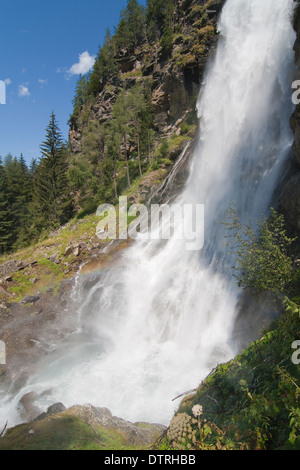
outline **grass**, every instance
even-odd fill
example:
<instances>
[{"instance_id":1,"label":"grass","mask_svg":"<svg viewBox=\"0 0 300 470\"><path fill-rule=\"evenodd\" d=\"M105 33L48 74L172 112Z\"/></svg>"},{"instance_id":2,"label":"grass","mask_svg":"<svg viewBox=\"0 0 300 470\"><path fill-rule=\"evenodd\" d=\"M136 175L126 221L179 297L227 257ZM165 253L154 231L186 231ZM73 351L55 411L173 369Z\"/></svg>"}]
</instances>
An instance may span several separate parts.
<instances>
[{"instance_id":1,"label":"grass","mask_svg":"<svg viewBox=\"0 0 300 470\"><path fill-rule=\"evenodd\" d=\"M29 424L23 424L9 430L4 437L0 439L0 450L139 450L140 447L127 445L126 438L121 432L113 429L108 429L102 426L98 425L91 426L78 416L72 415L71 411L66 411L54 416L48 417L41 420L37 420Z\"/></svg>"}]
</instances>

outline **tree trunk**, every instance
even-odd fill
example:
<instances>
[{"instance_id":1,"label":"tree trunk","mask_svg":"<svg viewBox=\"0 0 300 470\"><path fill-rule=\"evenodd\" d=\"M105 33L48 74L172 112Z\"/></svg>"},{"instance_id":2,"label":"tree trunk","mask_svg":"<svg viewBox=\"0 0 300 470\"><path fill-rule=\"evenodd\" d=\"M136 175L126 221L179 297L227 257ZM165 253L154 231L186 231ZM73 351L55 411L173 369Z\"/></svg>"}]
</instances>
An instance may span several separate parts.
<instances>
[{"instance_id":1,"label":"tree trunk","mask_svg":"<svg viewBox=\"0 0 300 470\"><path fill-rule=\"evenodd\" d=\"M131 186L130 178L129 167L129 160L128 156L129 150L127 148L127 139L125 135L125 151L126 161L126 165L127 179L129 189Z\"/></svg>"},{"instance_id":2,"label":"tree trunk","mask_svg":"<svg viewBox=\"0 0 300 470\"><path fill-rule=\"evenodd\" d=\"M138 161L140 177L142 177L141 159L140 154L140 137L138 133L137 135L137 143L138 157Z\"/></svg>"},{"instance_id":3,"label":"tree trunk","mask_svg":"<svg viewBox=\"0 0 300 470\"><path fill-rule=\"evenodd\" d=\"M116 174L114 170L113 176L114 186L116 200L118 197L117 182Z\"/></svg>"}]
</instances>

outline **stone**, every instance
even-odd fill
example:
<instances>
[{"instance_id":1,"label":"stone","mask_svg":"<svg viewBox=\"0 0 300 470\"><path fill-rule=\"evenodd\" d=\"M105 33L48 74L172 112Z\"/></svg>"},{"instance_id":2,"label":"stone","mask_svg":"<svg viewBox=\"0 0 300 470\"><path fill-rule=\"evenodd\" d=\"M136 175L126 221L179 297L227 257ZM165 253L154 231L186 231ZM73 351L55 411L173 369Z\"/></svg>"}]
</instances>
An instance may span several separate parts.
<instances>
[{"instance_id":1,"label":"stone","mask_svg":"<svg viewBox=\"0 0 300 470\"><path fill-rule=\"evenodd\" d=\"M81 251L79 245L78 248L77 246L73 252L74 256L78 257L80 255Z\"/></svg>"},{"instance_id":2,"label":"stone","mask_svg":"<svg viewBox=\"0 0 300 470\"><path fill-rule=\"evenodd\" d=\"M64 255L65 257L71 255L71 254L73 251L74 247L71 245L69 245L65 250Z\"/></svg>"},{"instance_id":3,"label":"stone","mask_svg":"<svg viewBox=\"0 0 300 470\"><path fill-rule=\"evenodd\" d=\"M36 302L40 300L40 296L26 296L22 301L21 303L26 304L36 303Z\"/></svg>"},{"instance_id":4,"label":"stone","mask_svg":"<svg viewBox=\"0 0 300 470\"><path fill-rule=\"evenodd\" d=\"M49 416L52 416L61 412L66 411L66 407L60 402L59 402L50 406L47 410L47 411L39 415L35 420L39 421Z\"/></svg>"},{"instance_id":5,"label":"stone","mask_svg":"<svg viewBox=\"0 0 300 470\"><path fill-rule=\"evenodd\" d=\"M82 406L78 405L73 407L68 410L71 414L78 416L87 423L92 426L97 425L97 424L107 428L114 429L121 432L124 436L126 443L130 445L152 445L158 437L165 431L166 427L160 424L154 423L147 423L141 422L133 423L117 417L113 416L111 412L106 408L101 408L95 407L89 404Z\"/></svg>"}]
</instances>

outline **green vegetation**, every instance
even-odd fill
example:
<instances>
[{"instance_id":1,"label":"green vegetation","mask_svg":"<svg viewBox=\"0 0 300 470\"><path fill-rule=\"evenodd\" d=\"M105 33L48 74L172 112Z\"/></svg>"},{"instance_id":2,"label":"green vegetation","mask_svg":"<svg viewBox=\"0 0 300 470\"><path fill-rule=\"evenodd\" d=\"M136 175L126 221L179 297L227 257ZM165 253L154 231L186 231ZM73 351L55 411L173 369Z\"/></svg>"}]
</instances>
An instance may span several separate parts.
<instances>
[{"instance_id":1,"label":"green vegetation","mask_svg":"<svg viewBox=\"0 0 300 470\"><path fill-rule=\"evenodd\" d=\"M1 217L0 228L1 239L0 246L0 253L5 253L28 245L42 236L42 234L65 223L72 214L72 204L69 192L69 183L67 177L67 151L59 130L54 113L52 113L49 125L46 130L46 139L41 145L41 151L42 155L38 163L34 159L28 168L22 155L18 158L7 155L4 160L4 164L0 159L0 213Z\"/></svg>"},{"instance_id":2,"label":"green vegetation","mask_svg":"<svg viewBox=\"0 0 300 470\"><path fill-rule=\"evenodd\" d=\"M69 121L71 134L78 138L78 146L76 150L64 142L53 112L41 146L41 157L33 160L28 167L22 155L18 158L7 155L0 163L0 254L12 252L47 237L50 231L63 225L75 215L80 218L95 212L98 205L106 202L115 204L119 196L150 171L154 171L167 164L174 158L184 138L189 138L195 129L195 124L197 120L194 97L196 89L189 89L190 103L185 100L185 111L189 108L189 114L182 126L181 135L172 136L161 128L170 129L180 117L175 109L167 115L168 123L161 123L159 103L167 97L168 90L159 91L152 67L165 60L171 65L167 72L171 75L182 74L183 69L196 66L199 57L207 52L214 29L214 23L206 13L207 5L202 6L184 7L184 22L178 21L182 8L173 0L148 0L145 7L139 4L137 0L127 0L127 4L120 14L120 21L113 33L107 30L92 70L88 74L79 77L74 93L73 110Z\"/></svg>"},{"instance_id":3,"label":"green vegetation","mask_svg":"<svg viewBox=\"0 0 300 470\"><path fill-rule=\"evenodd\" d=\"M218 365L199 387L195 394L187 396L181 403L166 434L157 445L158 449L165 450L174 448L184 450L300 450L300 367L298 339L300 335L299 270L292 263L291 254L295 240L287 235L283 216L272 209L269 218L262 217L257 223L255 230L253 224L245 225L241 224L234 209L229 209L230 221L225 223L230 232L230 244L237 258L236 277L239 284L250 291L254 295L264 292L271 293L276 299L281 301L283 313L262 333L260 340L253 342L250 346L228 363Z\"/></svg>"},{"instance_id":4,"label":"green vegetation","mask_svg":"<svg viewBox=\"0 0 300 470\"><path fill-rule=\"evenodd\" d=\"M220 364L203 382L194 395L190 395L183 400L171 424L168 433L158 445L160 449L174 448L204 450L300 450L300 422L299 409L300 387L300 366L292 361L293 350L291 346L300 333L300 315L287 310L269 329L261 338L227 364Z\"/></svg>"},{"instance_id":5,"label":"green vegetation","mask_svg":"<svg viewBox=\"0 0 300 470\"><path fill-rule=\"evenodd\" d=\"M237 273L236 276L240 286L251 289L255 293L259 293L264 291L268 291L277 294L289 294L292 288L296 273L292 265L292 260L290 256L290 250L295 238L291 238L287 235L283 216L272 209L269 218L263 217L257 222L257 229L254 228L252 224L246 225L241 224L234 209L229 210L230 222L224 223L230 231L230 244L237 259L235 269Z\"/></svg>"},{"instance_id":6,"label":"green vegetation","mask_svg":"<svg viewBox=\"0 0 300 470\"><path fill-rule=\"evenodd\" d=\"M35 224L38 230L57 227L61 225L67 221L72 213L72 203L68 191L67 168L67 153L54 113L52 113L49 124L46 130L46 140L40 145L42 156L35 171L34 189L32 214L35 219L40 219Z\"/></svg>"},{"instance_id":7,"label":"green vegetation","mask_svg":"<svg viewBox=\"0 0 300 470\"><path fill-rule=\"evenodd\" d=\"M5 436L0 439L0 450L139 450L140 447L128 444L126 437L121 431L106 428L97 424L93 425L86 422L80 417L72 414L72 412L67 411L55 416L51 416L41 420L37 420L29 424L24 424L8 430Z\"/></svg>"}]
</instances>

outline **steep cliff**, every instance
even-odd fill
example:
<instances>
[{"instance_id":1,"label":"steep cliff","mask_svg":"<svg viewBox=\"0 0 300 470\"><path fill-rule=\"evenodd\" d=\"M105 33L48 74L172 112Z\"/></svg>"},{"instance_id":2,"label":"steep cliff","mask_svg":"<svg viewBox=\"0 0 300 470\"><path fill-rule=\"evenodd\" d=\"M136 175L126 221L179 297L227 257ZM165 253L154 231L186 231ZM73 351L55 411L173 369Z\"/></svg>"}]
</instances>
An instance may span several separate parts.
<instances>
[{"instance_id":1,"label":"steep cliff","mask_svg":"<svg viewBox=\"0 0 300 470\"><path fill-rule=\"evenodd\" d=\"M170 171L173 162L178 157L186 142L194 137L198 123L196 109L196 103L200 85L204 78L205 66L209 57L214 51L217 38L217 21L224 0L176 0L172 17L172 30L166 47L163 35L158 37L155 42L145 36L144 40L133 49L119 48L111 55L114 62L114 72L103 79L98 77L97 92L83 101L70 118L69 138L71 153L71 167L92 166L97 177L97 186L109 185L103 176L105 172L109 144L106 129L115 119L114 105L124 90L127 94L133 91L137 85L141 86L148 101L152 122L148 126L146 132L149 137L141 151L142 175L160 169ZM134 139L129 134L129 149L126 151L126 142L118 155L114 179L114 190L99 193L99 188L91 191L90 179L74 189L75 198L78 202L78 209L86 206L85 200L111 200L130 186L125 180L125 164L129 166L131 184L139 175L136 168L139 150ZM89 188L84 196L86 186ZM129 128L135 124L129 123ZM163 171L164 178L167 171Z\"/></svg>"},{"instance_id":2,"label":"steep cliff","mask_svg":"<svg viewBox=\"0 0 300 470\"><path fill-rule=\"evenodd\" d=\"M290 121L291 127L294 134L294 138L293 153L291 157L290 166L286 180L281 192L279 199L281 211L283 212L290 229L295 235L298 235L300 228L300 104L296 104L295 109ZM296 68L297 70L295 80L300 80L300 5L298 5L295 10L294 27L296 34L296 39L294 47Z\"/></svg>"}]
</instances>

